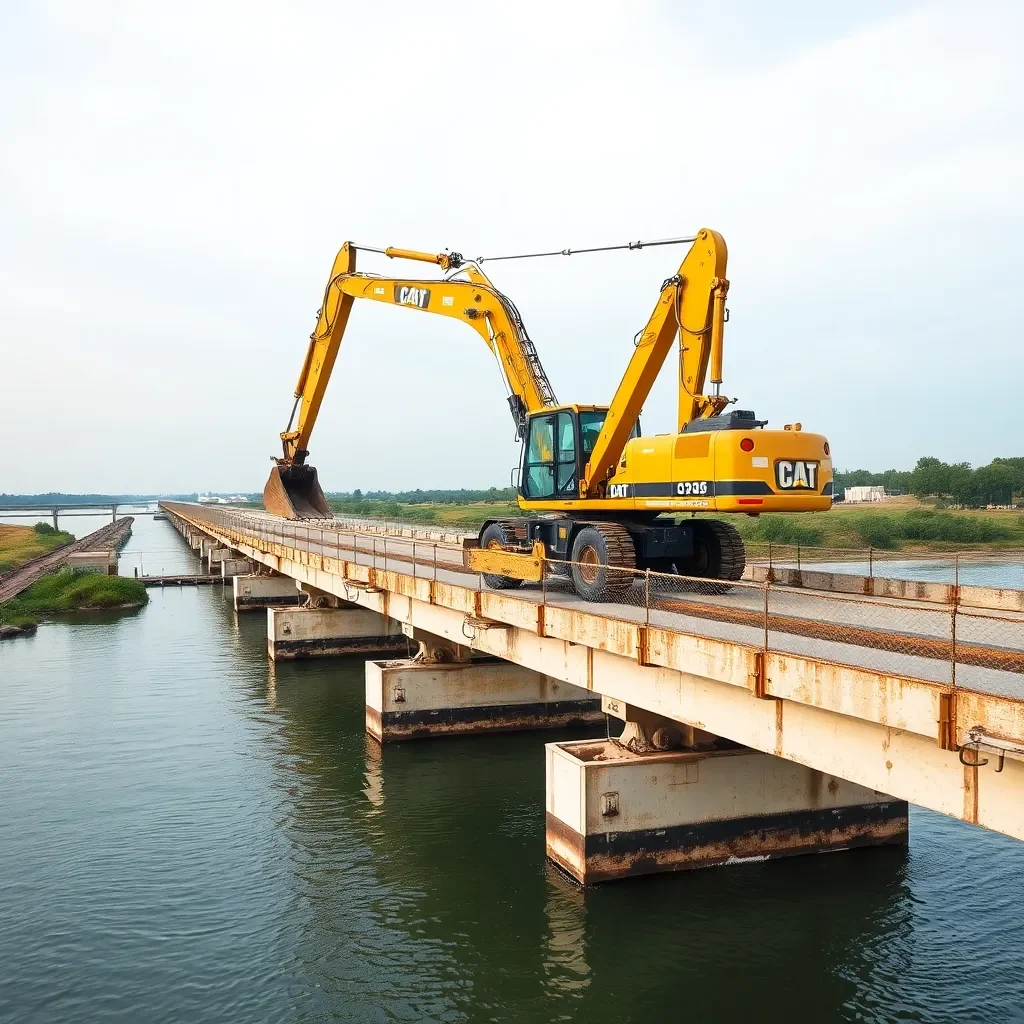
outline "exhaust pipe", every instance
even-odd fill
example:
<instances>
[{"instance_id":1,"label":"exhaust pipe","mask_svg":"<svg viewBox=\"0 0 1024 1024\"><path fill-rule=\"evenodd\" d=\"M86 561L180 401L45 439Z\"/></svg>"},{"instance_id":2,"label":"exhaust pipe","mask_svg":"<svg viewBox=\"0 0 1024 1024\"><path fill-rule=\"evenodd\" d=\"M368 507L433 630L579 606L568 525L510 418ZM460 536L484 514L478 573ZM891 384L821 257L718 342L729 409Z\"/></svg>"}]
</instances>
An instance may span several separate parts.
<instances>
[{"instance_id":1,"label":"exhaust pipe","mask_svg":"<svg viewBox=\"0 0 1024 1024\"><path fill-rule=\"evenodd\" d=\"M272 470L263 492L264 506L269 513L288 519L302 519L333 518L333 513L319 484L316 468L306 465L276 465Z\"/></svg>"}]
</instances>

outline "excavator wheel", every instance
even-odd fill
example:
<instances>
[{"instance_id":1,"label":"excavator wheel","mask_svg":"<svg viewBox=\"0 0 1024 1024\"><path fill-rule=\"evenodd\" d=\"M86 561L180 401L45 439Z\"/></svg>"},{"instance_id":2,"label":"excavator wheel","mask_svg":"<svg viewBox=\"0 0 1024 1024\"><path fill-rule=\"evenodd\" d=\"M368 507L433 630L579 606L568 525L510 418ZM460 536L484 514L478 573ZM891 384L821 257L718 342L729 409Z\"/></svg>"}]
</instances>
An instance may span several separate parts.
<instances>
[{"instance_id":1,"label":"excavator wheel","mask_svg":"<svg viewBox=\"0 0 1024 1024\"><path fill-rule=\"evenodd\" d=\"M489 548L506 549L511 547L511 543L505 527L501 522L489 523L482 533L479 540L480 548ZM523 580L501 575L483 573L483 579L486 585L493 589L516 589L523 585Z\"/></svg>"},{"instance_id":2,"label":"excavator wheel","mask_svg":"<svg viewBox=\"0 0 1024 1024\"><path fill-rule=\"evenodd\" d=\"M631 536L626 528L616 523L594 522L581 527L574 540L571 557L571 576L575 592L588 601L622 600L632 588L635 576L629 571L618 572L614 570L634 570L636 563L636 550Z\"/></svg>"},{"instance_id":3,"label":"excavator wheel","mask_svg":"<svg viewBox=\"0 0 1024 1024\"><path fill-rule=\"evenodd\" d=\"M736 581L742 577L745 567L745 548L741 537L735 526L720 520L698 519L693 521L694 556L689 560L679 562L679 570L683 575L729 581ZM721 588L724 593L729 588Z\"/></svg>"}]
</instances>

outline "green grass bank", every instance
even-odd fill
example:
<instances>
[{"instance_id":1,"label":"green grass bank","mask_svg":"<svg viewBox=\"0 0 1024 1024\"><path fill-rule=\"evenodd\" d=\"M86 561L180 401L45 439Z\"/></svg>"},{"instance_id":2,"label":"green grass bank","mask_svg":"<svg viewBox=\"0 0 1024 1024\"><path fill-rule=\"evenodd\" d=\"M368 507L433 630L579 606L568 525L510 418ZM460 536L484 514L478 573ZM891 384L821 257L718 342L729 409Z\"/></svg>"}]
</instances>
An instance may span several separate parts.
<instances>
[{"instance_id":1,"label":"green grass bank","mask_svg":"<svg viewBox=\"0 0 1024 1024\"><path fill-rule=\"evenodd\" d=\"M143 584L132 578L110 576L73 569L63 569L58 572L41 578L19 596L0 606L0 626L12 626L22 630L35 628L40 619L50 615L125 607L139 607L148 603L148 595Z\"/></svg>"},{"instance_id":2,"label":"green grass bank","mask_svg":"<svg viewBox=\"0 0 1024 1024\"><path fill-rule=\"evenodd\" d=\"M74 535L67 532L54 530L49 524L41 522L32 527L17 525L0 524L0 573L7 572L29 561L75 540Z\"/></svg>"}]
</instances>

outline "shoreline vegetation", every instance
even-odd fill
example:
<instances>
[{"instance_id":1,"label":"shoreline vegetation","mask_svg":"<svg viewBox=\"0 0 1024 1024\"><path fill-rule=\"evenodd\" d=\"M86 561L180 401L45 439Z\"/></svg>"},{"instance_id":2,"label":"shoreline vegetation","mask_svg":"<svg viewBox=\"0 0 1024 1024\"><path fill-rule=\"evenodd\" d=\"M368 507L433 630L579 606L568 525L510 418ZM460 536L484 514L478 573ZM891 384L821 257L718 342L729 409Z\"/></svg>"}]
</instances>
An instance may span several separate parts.
<instances>
[{"instance_id":1,"label":"shoreline vegetation","mask_svg":"<svg viewBox=\"0 0 1024 1024\"><path fill-rule=\"evenodd\" d=\"M33 527L0 523L0 573L6 573L36 558L46 554L75 540L75 536L69 532L56 530L50 525L40 521Z\"/></svg>"},{"instance_id":2,"label":"shoreline vegetation","mask_svg":"<svg viewBox=\"0 0 1024 1024\"><path fill-rule=\"evenodd\" d=\"M62 569L55 573L42 577L16 598L0 605L0 638L14 636L34 632L40 620L58 614L144 607L149 598L144 585L134 578L107 575L75 569Z\"/></svg>"}]
</instances>

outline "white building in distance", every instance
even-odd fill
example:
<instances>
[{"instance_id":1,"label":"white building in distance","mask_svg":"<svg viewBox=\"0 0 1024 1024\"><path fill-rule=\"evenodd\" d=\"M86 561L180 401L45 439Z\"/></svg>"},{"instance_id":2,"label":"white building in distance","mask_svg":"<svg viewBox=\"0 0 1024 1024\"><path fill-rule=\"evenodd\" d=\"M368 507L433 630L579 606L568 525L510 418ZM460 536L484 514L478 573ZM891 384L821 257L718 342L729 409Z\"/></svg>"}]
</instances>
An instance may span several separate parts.
<instances>
[{"instance_id":1,"label":"white building in distance","mask_svg":"<svg viewBox=\"0 0 1024 1024\"><path fill-rule=\"evenodd\" d=\"M878 485L862 486L848 487L844 488L844 503L853 503L880 502L885 500L886 496L884 486Z\"/></svg>"}]
</instances>

